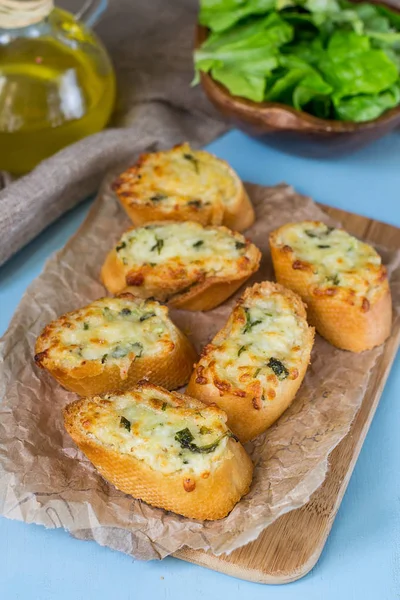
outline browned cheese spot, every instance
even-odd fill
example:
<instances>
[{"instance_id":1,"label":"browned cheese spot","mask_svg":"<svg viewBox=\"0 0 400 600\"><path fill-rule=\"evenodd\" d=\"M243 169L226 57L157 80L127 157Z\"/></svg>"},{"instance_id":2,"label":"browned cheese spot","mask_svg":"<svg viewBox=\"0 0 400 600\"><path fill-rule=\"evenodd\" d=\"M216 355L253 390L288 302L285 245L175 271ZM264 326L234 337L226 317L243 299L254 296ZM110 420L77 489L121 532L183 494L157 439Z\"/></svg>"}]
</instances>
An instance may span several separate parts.
<instances>
[{"instance_id":1,"label":"browned cheese spot","mask_svg":"<svg viewBox=\"0 0 400 600\"><path fill-rule=\"evenodd\" d=\"M370 309L370 304L367 298L364 297L362 301L362 307L361 307L363 312L368 312Z\"/></svg>"},{"instance_id":2,"label":"browned cheese spot","mask_svg":"<svg viewBox=\"0 0 400 600\"><path fill-rule=\"evenodd\" d=\"M46 359L47 350L46 350L39 353L38 353L34 356L34 360L37 365L37 366L42 367L42 362L45 357Z\"/></svg>"},{"instance_id":3,"label":"browned cheese spot","mask_svg":"<svg viewBox=\"0 0 400 600\"><path fill-rule=\"evenodd\" d=\"M196 383L202 385L207 383L207 378L203 376L203 374L204 366L200 365L199 367L198 365L196 372L197 374L196 379Z\"/></svg>"},{"instance_id":4,"label":"browned cheese spot","mask_svg":"<svg viewBox=\"0 0 400 600\"><path fill-rule=\"evenodd\" d=\"M142 273L128 273L126 277L126 281L128 285L135 286L139 286L143 285L144 281L144 277Z\"/></svg>"},{"instance_id":5,"label":"browned cheese spot","mask_svg":"<svg viewBox=\"0 0 400 600\"><path fill-rule=\"evenodd\" d=\"M202 357L205 356L213 350L214 348L213 344L210 343L206 345L201 352L201 355Z\"/></svg>"},{"instance_id":6,"label":"browned cheese spot","mask_svg":"<svg viewBox=\"0 0 400 600\"><path fill-rule=\"evenodd\" d=\"M292 268L295 270L308 270L309 266L305 263L299 260L295 260L292 264Z\"/></svg>"},{"instance_id":7,"label":"browned cheese spot","mask_svg":"<svg viewBox=\"0 0 400 600\"><path fill-rule=\"evenodd\" d=\"M230 385L228 382L222 381L216 378L214 378L214 383L217 388L221 391L227 391L229 390L231 386Z\"/></svg>"},{"instance_id":8,"label":"browned cheese spot","mask_svg":"<svg viewBox=\"0 0 400 600\"><path fill-rule=\"evenodd\" d=\"M327 288L323 288L315 287L313 290L313 294L317 296L334 296L337 292L337 288L331 288L333 287Z\"/></svg>"},{"instance_id":9,"label":"browned cheese spot","mask_svg":"<svg viewBox=\"0 0 400 600\"><path fill-rule=\"evenodd\" d=\"M378 278L378 282L383 282L387 277L387 272L385 267L383 265L380 270L380 272Z\"/></svg>"},{"instance_id":10,"label":"browned cheese spot","mask_svg":"<svg viewBox=\"0 0 400 600\"><path fill-rule=\"evenodd\" d=\"M111 401L107 399L103 399L101 397L99 401L101 405L107 406L111 404ZM96 398L98 398L97 396Z\"/></svg>"},{"instance_id":11,"label":"browned cheese spot","mask_svg":"<svg viewBox=\"0 0 400 600\"><path fill-rule=\"evenodd\" d=\"M242 390L236 389L237 390L233 391L233 394L239 397L244 397L246 396L246 392Z\"/></svg>"},{"instance_id":12,"label":"browned cheese spot","mask_svg":"<svg viewBox=\"0 0 400 600\"><path fill-rule=\"evenodd\" d=\"M253 377L248 373L244 373L239 376L239 381L244 383L250 381L250 379Z\"/></svg>"},{"instance_id":13,"label":"browned cheese spot","mask_svg":"<svg viewBox=\"0 0 400 600\"><path fill-rule=\"evenodd\" d=\"M186 492L191 492L195 490L196 484L194 480L190 478L185 478L183 481L183 485L184 489Z\"/></svg>"},{"instance_id":14,"label":"browned cheese spot","mask_svg":"<svg viewBox=\"0 0 400 600\"><path fill-rule=\"evenodd\" d=\"M250 261L249 257L245 256L244 256L240 258L237 264L239 270L245 270L248 268L248 264Z\"/></svg>"},{"instance_id":15,"label":"browned cheese spot","mask_svg":"<svg viewBox=\"0 0 400 600\"><path fill-rule=\"evenodd\" d=\"M125 181L121 178L117 178L112 184L112 190L114 190L114 191L118 189L120 185L122 185L124 182Z\"/></svg>"}]
</instances>

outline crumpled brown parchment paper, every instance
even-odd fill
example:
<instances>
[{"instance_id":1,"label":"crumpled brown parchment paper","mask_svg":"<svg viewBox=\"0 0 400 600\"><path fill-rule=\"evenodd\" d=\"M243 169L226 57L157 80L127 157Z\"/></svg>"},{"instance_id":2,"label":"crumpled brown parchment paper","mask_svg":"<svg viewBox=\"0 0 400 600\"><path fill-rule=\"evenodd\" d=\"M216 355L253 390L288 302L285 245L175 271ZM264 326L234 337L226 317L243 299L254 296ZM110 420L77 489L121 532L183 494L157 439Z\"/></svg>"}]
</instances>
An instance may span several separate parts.
<instances>
[{"instance_id":1,"label":"crumpled brown parchment paper","mask_svg":"<svg viewBox=\"0 0 400 600\"><path fill-rule=\"evenodd\" d=\"M110 177L105 183L86 221L65 247L48 261L43 272L28 288L1 343L0 354L1 383L0 428L0 514L10 518L41 524L47 527L63 527L78 539L95 539L98 543L142 559L162 558L186 545L194 549L208 549L215 553L229 552L254 539L270 524L283 514L303 505L324 480L328 467L328 455L346 434L360 406L370 373L382 349L378 348L358 355L336 349L317 336L307 376L293 404L272 428L248 447L256 466L251 490L225 519L215 522L198 522L155 508L122 493L106 482L75 446L63 428L62 407L76 397L61 388L48 374L36 368L33 361L33 350L36 337L51 319L106 294L99 280L99 271L107 252L130 223L109 188ZM259 272L247 284L273 278L268 246L268 232L284 223L307 218L331 221L310 199L299 195L286 185L271 187L248 185L248 190L256 209L257 222L246 234L264 253ZM171 311L172 319L190 336L199 351L223 325L234 303L233 298L213 311L205 313ZM379 248L389 271L396 319L400 318L400 253Z\"/></svg>"}]
</instances>

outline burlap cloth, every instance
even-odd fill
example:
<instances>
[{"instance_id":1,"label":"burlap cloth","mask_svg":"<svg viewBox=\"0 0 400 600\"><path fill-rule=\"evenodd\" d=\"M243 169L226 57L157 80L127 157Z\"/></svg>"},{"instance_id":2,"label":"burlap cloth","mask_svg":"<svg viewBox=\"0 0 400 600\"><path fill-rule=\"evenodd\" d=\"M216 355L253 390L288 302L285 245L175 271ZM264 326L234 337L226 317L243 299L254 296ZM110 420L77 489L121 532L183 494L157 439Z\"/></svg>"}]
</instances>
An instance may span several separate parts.
<instances>
[{"instance_id":1,"label":"burlap cloth","mask_svg":"<svg viewBox=\"0 0 400 600\"><path fill-rule=\"evenodd\" d=\"M117 72L118 100L110 128L70 146L43 162L30 174L6 186L0 193L0 265L42 231L47 226L97 189L106 171L130 156L150 148L165 148L184 140L190 141L194 147L205 144L224 132L228 127L207 101L200 87L189 87L193 76L192 51L198 3L194 0L147 0L141 3L130 0L109 0L109 8L96 30L108 49ZM73 9L79 5L74 0L65 0L62 7ZM0 176L0 188L7 182Z\"/></svg>"}]
</instances>

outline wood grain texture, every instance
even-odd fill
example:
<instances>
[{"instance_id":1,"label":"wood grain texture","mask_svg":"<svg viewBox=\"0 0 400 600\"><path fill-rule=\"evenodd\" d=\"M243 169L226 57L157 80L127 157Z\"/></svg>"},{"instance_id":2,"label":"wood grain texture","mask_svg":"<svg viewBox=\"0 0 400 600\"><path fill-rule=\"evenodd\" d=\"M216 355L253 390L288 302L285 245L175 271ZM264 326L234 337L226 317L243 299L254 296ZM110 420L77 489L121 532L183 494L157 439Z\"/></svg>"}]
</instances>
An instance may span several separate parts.
<instances>
[{"instance_id":1,"label":"wood grain texture","mask_svg":"<svg viewBox=\"0 0 400 600\"><path fill-rule=\"evenodd\" d=\"M284 515L264 531L258 539L227 555L215 556L208 552L183 549L176 553L175 557L239 578L260 583L279 584L291 582L304 576L314 567L320 556L345 492L357 459L377 407L400 342L400 326L397 325L376 364L360 410L353 423L349 433L335 449L330 456L330 468L324 483L312 496L309 502L301 508ZM320 205L332 217L339 220L348 231L359 237L390 248L400 248L400 229L356 214Z\"/></svg>"}]
</instances>

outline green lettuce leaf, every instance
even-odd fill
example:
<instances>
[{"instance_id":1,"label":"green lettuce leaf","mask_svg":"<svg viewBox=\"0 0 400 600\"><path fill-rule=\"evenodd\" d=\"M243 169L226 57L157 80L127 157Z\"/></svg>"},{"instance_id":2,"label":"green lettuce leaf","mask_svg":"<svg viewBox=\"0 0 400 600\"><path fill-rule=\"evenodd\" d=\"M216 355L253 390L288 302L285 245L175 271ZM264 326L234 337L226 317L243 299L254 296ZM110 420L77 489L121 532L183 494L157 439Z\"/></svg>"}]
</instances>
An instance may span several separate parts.
<instances>
[{"instance_id":1,"label":"green lettuce leaf","mask_svg":"<svg viewBox=\"0 0 400 600\"><path fill-rule=\"evenodd\" d=\"M293 61L297 60L312 66L317 66L322 56L325 52L322 42L319 38L316 38L308 42L303 41L296 44L291 44L289 49L282 49L282 51L286 53L281 56L281 61L290 60L293 67L294 66ZM288 56L286 51L291 53Z\"/></svg>"},{"instance_id":2,"label":"green lettuce leaf","mask_svg":"<svg viewBox=\"0 0 400 600\"><path fill-rule=\"evenodd\" d=\"M350 98L344 98L334 101L335 111L337 118L348 121L362 122L377 118L385 111L398 105L400 101L400 85L395 85L388 90L379 94L369 95L361 95Z\"/></svg>"},{"instance_id":3,"label":"green lettuce leaf","mask_svg":"<svg viewBox=\"0 0 400 600\"><path fill-rule=\"evenodd\" d=\"M306 0L303 4L304 8L305 8L312 13L320 13L324 14L327 13L331 13L331 14L340 12L340 6L337 0Z\"/></svg>"},{"instance_id":4,"label":"green lettuce leaf","mask_svg":"<svg viewBox=\"0 0 400 600\"><path fill-rule=\"evenodd\" d=\"M378 116L387 109L400 103L400 15L384 7L366 2L354 3L347 0L200 0L200 21L212 31L207 40L195 53L196 83L200 71L209 72L214 79L225 85L232 94L260 102L264 100L285 103L323 118L335 118L358 121L364 121Z\"/></svg>"},{"instance_id":5,"label":"green lettuce leaf","mask_svg":"<svg viewBox=\"0 0 400 600\"><path fill-rule=\"evenodd\" d=\"M400 49L395 49L388 47L384 47L386 48L382 48L382 49L386 54L391 61L395 64L398 70L399 76L400 74Z\"/></svg>"},{"instance_id":6,"label":"green lettuce leaf","mask_svg":"<svg viewBox=\"0 0 400 600\"><path fill-rule=\"evenodd\" d=\"M271 87L266 91L265 98L266 101L277 102L281 102L291 104L291 99L293 91L298 83L306 76L306 70L299 68L293 68L282 74L280 74L271 81Z\"/></svg>"},{"instance_id":7,"label":"green lettuce leaf","mask_svg":"<svg viewBox=\"0 0 400 600\"><path fill-rule=\"evenodd\" d=\"M266 78L265 74L249 73L245 73L232 69L222 67L220 68L217 67L212 70L212 77L227 87L232 94L258 102L263 102L266 84ZM271 62L271 70L275 67ZM275 66L277 62L275 58Z\"/></svg>"},{"instance_id":8,"label":"green lettuce leaf","mask_svg":"<svg viewBox=\"0 0 400 600\"><path fill-rule=\"evenodd\" d=\"M393 46L400 49L400 32L382 32L378 31L366 30L366 35L368 35L373 41L378 42L381 47L388 45Z\"/></svg>"},{"instance_id":9,"label":"green lettuce leaf","mask_svg":"<svg viewBox=\"0 0 400 600\"><path fill-rule=\"evenodd\" d=\"M194 57L196 71L210 72L214 78L224 84L233 94L242 96L255 101L262 100L265 88L265 78L278 66L277 49L286 43L290 42L293 36L293 28L276 14L271 14L270 16L255 23L238 26L225 33L218 34L214 33L200 49L196 50Z\"/></svg>"},{"instance_id":10,"label":"green lettuce leaf","mask_svg":"<svg viewBox=\"0 0 400 600\"><path fill-rule=\"evenodd\" d=\"M327 51L320 59L318 66L324 77L334 90L334 97L338 98L362 94L377 94L392 86L398 78L398 71L395 64L389 58L386 53L378 49L371 49L368 36L359 36L353 32L338 31L331 37Z\"/></svg>"},{"instance_id":11,"label":"green lettuce leaf","mask_svg":"<svg viewBox=\"0 0 400 600\"><path fill-rule=\"evenodd\" d=\"M400 14L391 10L387 7L381 5L377 5L377 9L379 13L387 18L392 27L396 29L396 30L400 30Z\"/></svg>"},{"instance_id":12,"label":"green lettuce leaf","mask_svg":"<svg viewBox=\"0 0 400 600\"><path fill-rule=\"evenodd\" d=\"M379 12L378 7L372 4L362 3L356 4L346 3L359 17L363 21L365 29L373 31L382 32L389 32L391 28L389 20L383 15Z\"/></svg>"},{"instance_id":13,"label":"green lettuce leaf","mask_svg":"<svg viewBox=\"0 0 400 600\"><path fill-rule=\"evenodd\" d=\"M206 50L200 50L195 53L195 64L198 69L206 72L214 68L231 67L240 71L247 70L250 72L267 73L271 70L271 58L276 54L274 48L268 47L257 47L253 48L242 48L231 50L220 49L214 53L211 53ZM274 61L273 65L277 66L277 61Z\"/></svg>"},{"instance_id":14,"label":"green lettuce leaf","mask_svg":"<svg viewBox=\"0 0 400 600\"><path fill-rule=\"evenodd\" d=\"M337 31L330 39L327 47L328 53L332 59L338 58L341 62L346 57L353 57L370 49L370 42L368 37L359 35L351 31Z\"/></svg>"},{"instance_id":15,"label":"green lettuce leaf","mask_svg":"<svg viewBox=\"0 0 400 600\"><path fill-rule=\"evenodd\" d=\"M276 13L272 13L269 15L262 18L252 20L247 23L233 27L226 31L220 32L212 32L205 41L202 46L202 49L206 49L212 51L222 47L247 47L252 46L262 33L269 28L270 25L276 23L276 18L279 17Z\"/></svg>"},{"instance_id":16,"label":"green lettuce leaf","mask_svg":"<svg viewBox=\"0 0 400 600\"><path fill-rule=\"evenodd\" d=\"M319 99L324 101L325 97L329 97L334 89L322 78L320 74L315 71L306 75L299 83L293 91L293 106L300 110L312 101Z\"/></svg>"},{"instance_id":17,"label":"green lettuce leaf","mask_svg":"<svg viewBox=\"0 0 400 600\"><path fill-rule=\"evenodd\" d=\"M267 46L279 47L291 41L294 33L293 27L284 20L276 13L272 13L266 17L241 25L236 26L228 31L219 33L214 32L206 40L201 49L214 52L222 48L226 51L244 48Z\"/></svg>"},{"instance_id":18,"label":"green lettuce leaf","mask_svg":"<svg viewBox=\"0 0 400 600\"><path fill-rule=\"evenodd\" d=\"M263 14L275 8L275 0L245 0L241 1L227 0L223 0L214 3L202 2L199 15L199 22L213 31L220 32L225 30L234 25L244 18L253 15Z\"/></svg>"}]
</instances>

